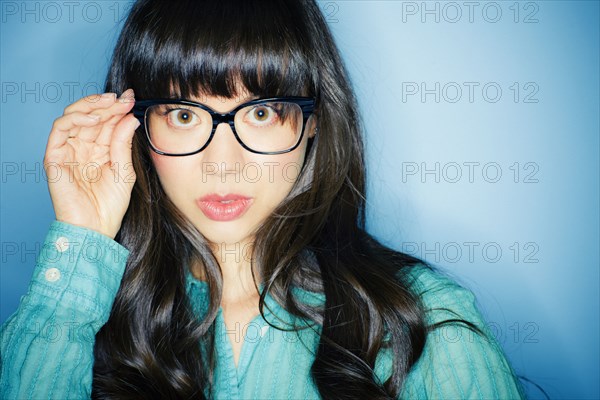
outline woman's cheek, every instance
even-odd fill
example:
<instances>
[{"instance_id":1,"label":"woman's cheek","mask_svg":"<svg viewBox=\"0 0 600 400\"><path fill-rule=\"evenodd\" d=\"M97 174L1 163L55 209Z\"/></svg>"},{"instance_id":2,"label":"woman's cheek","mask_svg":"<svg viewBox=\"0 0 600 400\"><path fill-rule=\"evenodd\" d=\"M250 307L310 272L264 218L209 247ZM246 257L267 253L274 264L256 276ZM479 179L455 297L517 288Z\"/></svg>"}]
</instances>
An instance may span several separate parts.
<instances>
[{"instance_id":1,"label":"woman's cheek","mask_svg":"<svg viewBox=\"0 0 600 400\"><path fill-rule=\"evenodd\" d=\"M281 167L279 178L283 179L286 183L293 184L297 179L304 163L306 148L306 137L304 140L294 151L280 155L279 164Z\"/></svg>"},{"instance_id":2,"label":"woman's cheek","mask_svg":"<svg viewBox=\"0 0 600 400\"><path fill-rule=\"evenodd\" d=\"M187 163L179 157L167 157L156 154L152 154L152 159L160 181L163 188L169 197L174 201L179 188L185 188L185 178L190 175L183 171L189 171L190 167L185 165Z\"/></svg>"},{"instance_id":3,"label":"woman's cheek","mask_svg":"<svg viewBox=\"0 0 600 400\"><path fill-rule=\"evenodd\" d=\"M269 183L271 187L271 192L275 194L274 198L277 198L280 202L288 194L298 178L303 165L304 158L303 153L294 151L281 156L277 162L277 166L274 171L273 180Z\"/></svg>"}]
</instances>

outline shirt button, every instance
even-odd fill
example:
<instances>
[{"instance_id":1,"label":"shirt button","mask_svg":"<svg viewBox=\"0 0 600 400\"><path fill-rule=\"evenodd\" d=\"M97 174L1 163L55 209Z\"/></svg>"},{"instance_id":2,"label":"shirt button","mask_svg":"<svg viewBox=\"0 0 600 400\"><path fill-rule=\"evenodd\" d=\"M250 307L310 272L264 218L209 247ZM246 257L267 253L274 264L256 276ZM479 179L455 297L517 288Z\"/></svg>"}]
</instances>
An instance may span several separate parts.
<instances>
[{"instance_id":1,"label":"shirt button","mask_svg":"<svg viewBox=\"0 0 600 400\"><path fill-rule=\"evenodd\" d=\"M56 268L49 268L45 273L45 279L50 282L54 282L60 279L61 275L60 271Z\"/></svg>"},{"instance_id":2,"label":"shirt button","mask_svg":"<svg viewBox=\"0 0 600 400\"><path fill-rule=\"evenodd\" d=\"M69 247L69 242L67 238L63 237L60 237L56 240L55 245L55 246L59 252L63 252L67 250Z\"/></svg>"}]
</instances>

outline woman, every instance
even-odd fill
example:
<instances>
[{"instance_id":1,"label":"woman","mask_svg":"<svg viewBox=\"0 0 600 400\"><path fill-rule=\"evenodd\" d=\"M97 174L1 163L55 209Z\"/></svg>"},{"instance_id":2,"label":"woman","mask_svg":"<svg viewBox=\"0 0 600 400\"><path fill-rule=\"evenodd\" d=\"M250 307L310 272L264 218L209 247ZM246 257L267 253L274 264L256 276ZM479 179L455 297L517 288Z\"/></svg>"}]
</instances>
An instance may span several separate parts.
<instances>
[{"instance_id":1,"label":"woman","mask_svg":"<svg viewBox=\"0 0 600 400\"><path fill-rule=\"evenodd\" d=\"M384 247L365 231L365 173L361 132L356 103L341 58L318 6L312 1L203 1L169 2L142 0L135 3L118 41L107 80L106 94L75 101L55 122L48 141L44 166L60 169L66 178L48 183L56 215L39 258L29 291L2 329L2 398L315 398L338 399L443 398L521 398L524 392L474 304L473 295L419 260ZM101 171L93 180L85 174L93 164ZM48 326L69 327L52 336Z\"/></svg>"}]
</instances>

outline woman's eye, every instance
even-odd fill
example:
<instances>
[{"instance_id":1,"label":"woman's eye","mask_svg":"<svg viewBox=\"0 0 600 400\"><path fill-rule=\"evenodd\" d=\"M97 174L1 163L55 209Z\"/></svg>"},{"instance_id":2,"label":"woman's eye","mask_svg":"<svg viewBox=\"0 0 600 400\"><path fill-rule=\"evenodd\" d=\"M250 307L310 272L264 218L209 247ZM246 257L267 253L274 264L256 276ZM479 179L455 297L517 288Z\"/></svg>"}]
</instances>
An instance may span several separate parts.
<instances>
[{"instance_id":1,"label":"woman's eye","mask_svg":"<svg viewBox=\"0 0 600 400\"><path fill-rule=\"evenodd\" d=\"M168 123L176 127L183 128L192 126L197 123L197 117L193 111L186 109L178 109L168 112Z\"/></svg>"},{"instance_id":2,"label":"woman's eye","mask_svg":"<svg viewBox=\"0 0 600 400\"><path fill-rule=\"evenodd\" d=\"M259 107L254 109L254 116L256 120L260 121L264 121L268 119L269 115L269 110L265 107Z\"/></svg>"},{"instance_id":3,"label":"woman's eye","mask_svg":"<svg viewBox=\"0 0 600 400\"><path fill-rule=\"evenodd\" d=\"M249 114L249 122L254 124L265 125L269 125L277 120L277 112L273 108L263 105L254 107Z\"/></svg>"}]
</instances>

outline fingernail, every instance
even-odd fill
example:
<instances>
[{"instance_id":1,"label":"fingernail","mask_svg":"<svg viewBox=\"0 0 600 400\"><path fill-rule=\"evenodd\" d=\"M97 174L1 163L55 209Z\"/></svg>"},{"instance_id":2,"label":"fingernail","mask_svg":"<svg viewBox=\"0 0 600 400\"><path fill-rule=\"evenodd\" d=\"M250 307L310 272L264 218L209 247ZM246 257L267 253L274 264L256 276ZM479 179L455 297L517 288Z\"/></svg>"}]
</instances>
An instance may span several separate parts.
<instances>
[{"instance_id":1,"label":"fingernail","mask_svg":"<svg viewBox=\"0 0 600 400\"><path fill-rule=\"evenodd\" d=\"M95 121L96 121L100 120L100 116L98 115L92 114L88 114L87 117L92 120Z\"/></svg>"},{"instance_id":2,"label":"fingernail","mask_svg":"<svg viewBox=\"0 0 600 400\"><path fill-rule=\"evenodd\" d=\"M116 93L105 93L101 95L102 100L103 99L111 99L115 100L116 98Z\"/></svg>"},{"instance_id":3,"label":"fingernail","mask_svg":"<svg viewBox=\"0 0 600 400\"><path fill-rule=\"evenodd\" d=\"M120 102L122 103L126 103L130 102L135 101L133 89L128 89L124 92L123 92L119 99Z\"/></svg>"}]
</instances>

